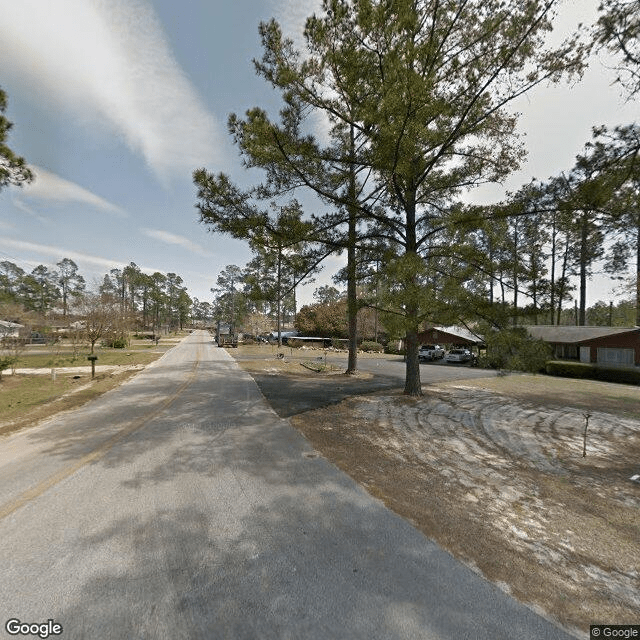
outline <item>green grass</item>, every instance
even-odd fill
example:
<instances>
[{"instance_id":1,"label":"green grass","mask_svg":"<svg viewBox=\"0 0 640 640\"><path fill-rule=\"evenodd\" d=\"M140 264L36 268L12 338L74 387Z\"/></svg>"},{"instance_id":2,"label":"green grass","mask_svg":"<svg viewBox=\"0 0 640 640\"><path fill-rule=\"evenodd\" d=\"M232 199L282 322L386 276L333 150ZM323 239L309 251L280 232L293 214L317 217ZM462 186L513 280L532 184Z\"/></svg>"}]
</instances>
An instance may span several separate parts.
<instances>
[{"instance_id":1,"label":"green grass","mask_svg":"<svg viewBox=\"0 0 640 640\"><path fill-rule=\"evenodd\" d=\"M89 346L83 346L75 358L71 345L57 345L54 349L45 344L41 350L55 353L41 353L39 349L26 350L21 355L16 368L84 367L78 377L72 374L58 373L55 383L49 375L5 375L0 380L0 436L24 428L64 410L75 408L116 387L128 378L136 374L136 369L114 370L104 373L99 372L91 380L91 366L87 358L90 351ZM180 336L168 336L169 340L161 340L158 346L149 341L133 341L129 349L96 348L97 365L147 365L161 357L163 353L175 346L175 338Z\"/></svg>"},{"instance_id":2,"label":"green grass","mask_svg":"<svg viewBox=\"0 0 640 640\"><path fill-rule=\"evenodd\" d=\"M74 356L73 349L65 347L53 353L23 352L15 366L19 369L24 368L40 368L90 366L87 356L91 353L89 348L83 348L78 351L78 355ZM165 351L170 345L162 345L156 350L154 345L135 346L127 349L115 349L97 348L94 353L98 358L95 365L108 365L149 364L162 355L159 351Z\"/></svg>"},{"instance_id":3,"label":"green grass","mask_svg":"<svg viewBox=\"0 0 640 640\"><path fill-rule=\"evenodd\" d=\"M0 436L26 428L61 411L74 409L118 386L124 381L137 373L136 369L128 369L120 372L98 374L91 380L90 371L75 380L73 375L57 375L54 383L50 376L42 375L26 375L4 376L0 382Z\"/></svg>"},{"instance_id":4,"label":"green grass","mask_svg":"<svg viewBox=\"0 0 640 640\"><path fill-rule=\"evenodd\" d=\"M70 376L57 378L55 383L47 376L4 376L0 384L0 414L3 420L9 421L39 406L50 402L71 390L77 382Z\"/></svg>"}]
</instances>

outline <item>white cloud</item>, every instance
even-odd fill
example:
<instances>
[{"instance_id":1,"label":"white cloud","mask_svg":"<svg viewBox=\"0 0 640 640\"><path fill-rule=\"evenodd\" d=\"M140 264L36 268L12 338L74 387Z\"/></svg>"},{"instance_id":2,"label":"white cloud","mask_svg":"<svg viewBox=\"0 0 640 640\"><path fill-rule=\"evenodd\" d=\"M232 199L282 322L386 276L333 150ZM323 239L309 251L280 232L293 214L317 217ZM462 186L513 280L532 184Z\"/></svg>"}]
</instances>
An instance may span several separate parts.
<instances>
[{"instance_id":1,"label":"white cloud","mask_svg":"<svg viewBox=\"0 0 640 640\"><path fill-rule=\"evenodd\" d=\"M11 258L12 262L20 263L32 268L38 264L47 264L55 269L55 263L64 258L68 258L76 262L82 275L96 277L99 281L104 274L114 268L123 269L128 263L79 252L51 245L46 245L8 238L0 236L0 249L10 250L16 256ZM138 265L141 271L149 275L155 272L166 273L165 270L153 267Z\"/></svg>"},{"instance_id":2,"label":"white cloud","mask_svg":"<svg viewBox=\"0 0 640 640\"><path fill-rule=\"evenodd\" d=\"M104 269L121 268L125 267L127 263L120 262L73 251L58 247L49 245L45 245L7 238L0 237L0 246L13 250L30 254L32 256L46 256L58 261L65 257L70 259L78 263L83 263L95 267L99 267ZM149 268L144 271L154 271Z\"/></svg>"},{"instance_id":3,"label":"white cloud","mask_svg":"<svg viewBox=\"0 0 640 640\"><path fill-rule=\"evenodd\" d=\"M308 55L304 33L307 18L314 14L322 15L322 0L272 0L274 16L280 25L285 36L291 39L302 56ZM323 144L328 144L331 139L331 124L326 112L313 111L309 123L312 132ZM327 88L325 95L330 97L331 93Z\"/></svg>"},{"instance_id":4,"label":"white cloud","mask_svg":"<svg viewBox=\"0 0 640 640\"><path fill-rule=\"evenodd\" d=\"M142 229L142 232L147 236L166 244L176 245L186 249L191 252L204 257L211 257L214 255L207 251L199 245L182 236L165 231L153 229Z\"/></svg>"},{"instance_id":5,"label":"white cloud","mask_svg":"<svg viewBox=\"0 0 640 640\"><path fill-rule=\"evenodd\" d=\"M53 2L38 0L0 0L0 70L37 92L49 104L54 103L92 123L108 123L124 140L131 149L142 154L153 171L162 179L167 179L176 171L189 170L213 161L216 155L217 124L204 107L191 84L173 57L162 28L148 0L57 0Z\"/></svg>"},{"instance_id":6,"label":"white cloud","mask_svg":"<svg viewBox=\"0 0 640 640\"><path fill-rule=\"evenodd\" d=\"M58 203L69 202L76 202L88 205L102 211L124 217L128 216L122 209L87 190L75 183L66 180L54 174L39 167L31 166L31 169L35 175L35 179L30 183L23 186L20 195L16 194L15 204L28 212L30 211L17 199L23 195L30 198Z\"/></svg>"},{"instance_id":7,"label":"white cloud","mask_svg":"<svg viewBox=\"0 0 640 640\"><path fill-rule=\"evenodd\" d=\"M319 13L322 7L321 0L273 0L273 11L276 19L281 26L285 35L293 40L298 49L303 49L305 43L303 34L307 18L315 13Z\"/></svg>"}]
</instances>

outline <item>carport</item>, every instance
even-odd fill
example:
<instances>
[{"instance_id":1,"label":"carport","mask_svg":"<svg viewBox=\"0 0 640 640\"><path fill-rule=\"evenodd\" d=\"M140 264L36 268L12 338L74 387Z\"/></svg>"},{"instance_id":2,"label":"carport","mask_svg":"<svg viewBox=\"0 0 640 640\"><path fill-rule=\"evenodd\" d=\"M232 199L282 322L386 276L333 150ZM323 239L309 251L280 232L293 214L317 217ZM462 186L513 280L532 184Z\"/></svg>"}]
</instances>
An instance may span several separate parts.
<instances>
[{"instance_id":1,"label":"carport","mask_svg":"<svg viewBox=\"0 0 640 640\"><path fill-rule=\"evenodd\" d=\"M483 337L474 333L465 327L458 326L438 327L434 326L423 331L418 334L418 342L421 344L437 344L446 345L450 348L469 348L471 351L471 347L484 348L485 345Z\"/></svg>"}]
</instances>

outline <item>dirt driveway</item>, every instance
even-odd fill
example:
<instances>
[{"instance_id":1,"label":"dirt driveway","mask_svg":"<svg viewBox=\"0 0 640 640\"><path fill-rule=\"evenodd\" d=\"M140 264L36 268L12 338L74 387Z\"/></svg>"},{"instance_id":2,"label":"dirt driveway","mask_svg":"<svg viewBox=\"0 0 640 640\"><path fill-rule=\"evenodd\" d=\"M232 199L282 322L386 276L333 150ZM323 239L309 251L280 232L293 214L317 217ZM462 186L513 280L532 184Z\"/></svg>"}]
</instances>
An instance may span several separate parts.
<instances>
[{"instance_id":1,"label":"dirt driveway","mask_svg":"<svg viewBox=\"0 0 640 640\"><path fill-rule=\"evenodd\" d=\"M322 454L451 553L519 599L587 638L589 623L640 624L640 481L631 479L640 473L640 392L639 388L592 382L516 375L505 378L480 378L437 383L424 388L426 396L417 400L404 397L398 389L348 397L337 404L295 414L289 419ZM259 385L269 401L269 388L304 390L304 386L325 390L328 404L334 401L333 387L345 386L344 376L327 376L283 370L281 365L261 374L254 361L248 368L252 374L272 377L279 384ZM583 457L585 414L590 413L587 435L587 456ZM362 394L363 381L353 386ZM371 390L376 390L374 375Z\"/></svg>"}]
</instances>

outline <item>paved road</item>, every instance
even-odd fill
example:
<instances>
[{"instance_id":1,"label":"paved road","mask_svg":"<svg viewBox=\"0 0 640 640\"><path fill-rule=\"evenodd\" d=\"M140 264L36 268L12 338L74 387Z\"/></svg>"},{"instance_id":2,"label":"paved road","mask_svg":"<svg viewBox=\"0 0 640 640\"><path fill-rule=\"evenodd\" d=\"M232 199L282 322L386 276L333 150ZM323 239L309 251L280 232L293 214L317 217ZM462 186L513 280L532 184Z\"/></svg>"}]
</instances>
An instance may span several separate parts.
<instances>
[{"instance_id":1,"label":"paved road","mask_svg":"<svg viewBox=\"0 0 640 640\"><path fill-rule=\"evenodd\" d=\"M452 559L402 519L394 515L311 449L308 443L267 405L254 382L203 332L194 333L139 376L85 408L0 442L0 618L32 623L51 619L63 626L63 639L307 639L414 639L569 640L569 636Z\"/></svg>"},{"instance_id":2,"label":"paved road","mask_svg":"<svg viewBox=\"0 0 640 640\"><path fill-rule=\"evenodd\" d=\"M358 368L361 373L373 374L370 378L360 377L333 376L319 377L305 375L284 377L271 373L255 373L253 377L269 403L279 416L287 418L300 413L340 402L347 397L387 390L404 388L406 365L401 356L395 359L368 357L359 357ZM420 364L421 383L424 387L446 381L495 376L497 372L460 365L438 362ZM327 357L328 363L347 369L347 355L331 353ZM265 355L244 355L232 349L232 356L239 360L265 359ZM299 357L301 361L313 356Z\"/></svg>"}]
</instances>

